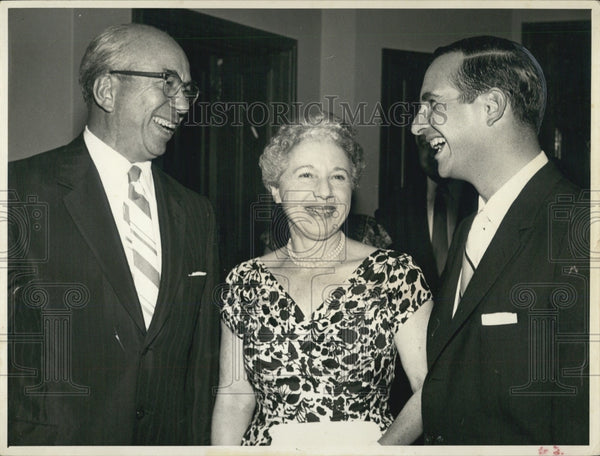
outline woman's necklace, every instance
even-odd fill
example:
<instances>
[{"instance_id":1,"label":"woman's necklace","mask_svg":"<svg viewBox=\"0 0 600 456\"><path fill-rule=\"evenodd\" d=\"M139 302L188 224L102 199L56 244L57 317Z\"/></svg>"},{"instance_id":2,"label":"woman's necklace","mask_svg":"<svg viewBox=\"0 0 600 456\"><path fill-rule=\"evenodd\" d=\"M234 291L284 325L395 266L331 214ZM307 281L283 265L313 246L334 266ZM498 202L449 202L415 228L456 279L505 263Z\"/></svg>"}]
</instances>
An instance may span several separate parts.
<instances>
[{"instance_id":1,"label":"woman's necklace","mask_svg":"<svg viewBox=\"0 0 600 456\"><path fill-rule=\"evenodd\" d=\"M315 258L307 257L303 258L298 256L293 250L291 246L291 237L288 241L286 247L288 255L291 261L298 266L304 267L309 266L315 267L324 266L331 266L331 262L338 257L345 244L345 236L341 230L339 241L335 248L320 258Z\"/></svg>"}]
</instances>

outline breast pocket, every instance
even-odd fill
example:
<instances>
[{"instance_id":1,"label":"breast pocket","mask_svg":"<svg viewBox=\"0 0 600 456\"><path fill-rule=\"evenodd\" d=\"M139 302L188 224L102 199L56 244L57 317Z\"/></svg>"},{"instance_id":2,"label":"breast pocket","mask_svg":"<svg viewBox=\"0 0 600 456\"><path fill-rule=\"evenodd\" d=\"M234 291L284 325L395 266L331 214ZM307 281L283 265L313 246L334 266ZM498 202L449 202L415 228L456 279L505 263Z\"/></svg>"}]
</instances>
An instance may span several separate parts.
<instances>
[{"instance_id":1,"label":"breast pocket","mask_svg":"<svg viewBox=\"0 0 600 456\"><path fill-rule=\"evenodd\" d=\"M207 280L208 275L205 273L200 274L196 271L194 272L188 273L182 282L183 285L182 296L184 296L186 301L192 303L196 302L200 302L202 297Z\"/></svg>"},{"instance_id":2,"label":"breast pocket","mask_svg":"<svg viewBox=\"0 0 600 456\"><path fill-rule=\"evenodd\" d=\"M513 324L514 316L496 316L487 319L486 324L480 324L480 362L482 367L481 376L486 379L486 383L489 387L488 391L482 391L483 395L498 394L503 400L511 397L511 389L525 384L531 371L534 367L529 355L535 337L527 319L521 319L521 313Z\"/></svg>"}]
</instances>

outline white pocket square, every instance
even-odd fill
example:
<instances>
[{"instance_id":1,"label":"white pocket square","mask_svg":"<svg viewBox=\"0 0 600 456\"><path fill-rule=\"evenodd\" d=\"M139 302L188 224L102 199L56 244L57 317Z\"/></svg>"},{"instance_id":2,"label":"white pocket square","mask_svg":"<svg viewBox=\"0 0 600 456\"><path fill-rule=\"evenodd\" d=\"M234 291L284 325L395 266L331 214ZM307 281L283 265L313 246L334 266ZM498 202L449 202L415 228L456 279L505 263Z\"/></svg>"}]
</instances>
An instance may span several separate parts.
<instances>
[{"instance_id":1,"label":"white pocket square","mask_svg":"<svg viewBox=\"0 0 600 456\"><path fill-rule=\"evenodd\" d=\"M207 274L206 272L200 271L196 271L189 274L188 273L188 277L206 276Z\"/></svg>"},{"instance_id":2,"label":"white pocket square","mask_svg":"<svg viewBox=\"0 0 600 456\"><path fill-rule=\"evenodd\" d=\"M517 319L517 314L509 312L497 312L499 313L481 314L481 322L483 326L492 326L501 325L516 324L518 320Z\"/></svg>"}]
</instances>

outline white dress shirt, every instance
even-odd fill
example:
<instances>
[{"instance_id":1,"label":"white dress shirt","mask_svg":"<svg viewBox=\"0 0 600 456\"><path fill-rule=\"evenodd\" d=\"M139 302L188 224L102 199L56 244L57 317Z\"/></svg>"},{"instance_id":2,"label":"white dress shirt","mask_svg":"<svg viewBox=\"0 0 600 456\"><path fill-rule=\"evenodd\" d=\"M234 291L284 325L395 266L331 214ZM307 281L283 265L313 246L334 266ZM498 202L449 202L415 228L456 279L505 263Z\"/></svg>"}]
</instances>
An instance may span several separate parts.
<instances>
[{"instance_id":1,"label":"white dress shirt","mask_svg":"<svg viewBox=\"0 0 600 456\"><path fill-rule=\"evenodd\" d=\"M128 172L134 164L141 169L140 182L150 206L158 259L158 272L161 273L162 252L156 198L150 161L131 163L122 155L109 146L92 133L86 125L83 135L84 141L99 175L113 215L123 247L125 251L130 269L133 271L133 254L126 239L130 229L123 217L123 206L128 197Z\"/></svg>"},{"instance_id":2,"label":"white dress shirt","mask_svg":"<svg viewBox=\"0 0 600 456\"><path fill-rule=\"evenodd\" d=\"M476 268L492 240L507 212L531 178L547 163L548 159L542 150L538 155L527 164L512 177L497 191L491 196L487 202L479 195L478 212L474 220L468 235L469 249L469 257ZM452 316L456 311L459 302L460 286L457 286ZM458 285L461 281L462 269L458 279ZM475 239L470 238L475 235Z\"/></svg>"}]
</instances>

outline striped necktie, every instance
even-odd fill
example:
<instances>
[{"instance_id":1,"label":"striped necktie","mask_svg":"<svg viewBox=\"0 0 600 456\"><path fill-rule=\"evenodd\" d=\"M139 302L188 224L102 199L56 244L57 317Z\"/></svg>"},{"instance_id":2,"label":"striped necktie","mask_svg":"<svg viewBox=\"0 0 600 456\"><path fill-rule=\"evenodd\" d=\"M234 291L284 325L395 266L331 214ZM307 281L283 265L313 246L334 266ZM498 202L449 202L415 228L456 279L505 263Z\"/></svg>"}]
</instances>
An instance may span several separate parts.
<instances>
[{"instance_id":1,"label":"striped necktie","mask_svg":"<svg viewBox=\"0 0 600 456\"><path fill-rule=\"evenodd\" d=\"M133 260L132 273L134 282L141 306L146 328L148 328L154 312L160 283L160 275L158 271L158 262L157 245L154 235L154 226L152 220L149 202L144 195L144 191L139 181L141 169L134 165L128 172L129 185L128 190L128 199L124 201L123 212L124 219L130 228L126 238L132 253Z\"/></svg>"}]
</instances>

